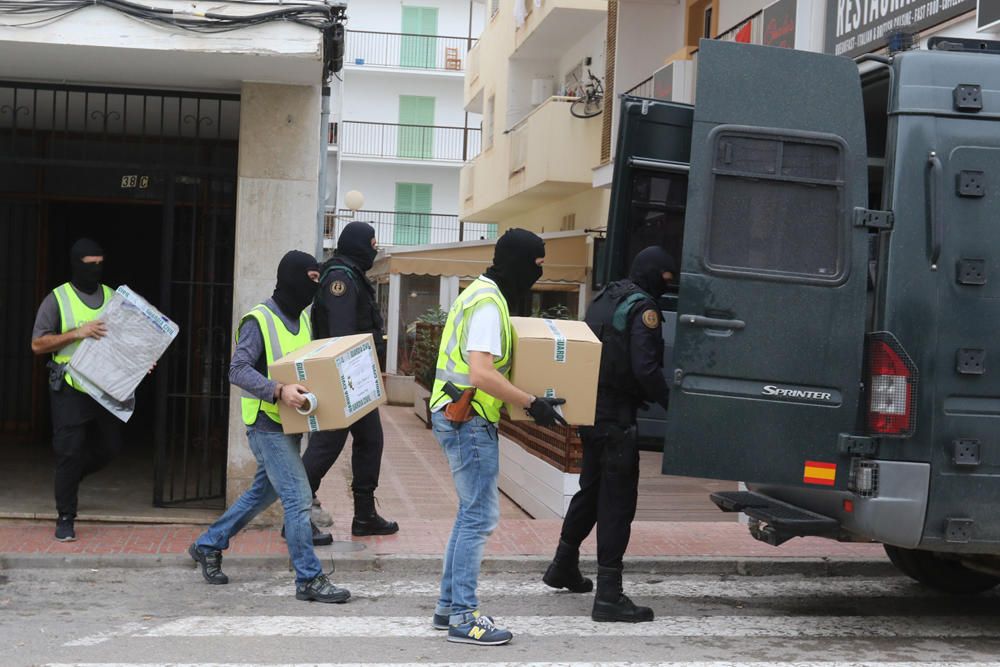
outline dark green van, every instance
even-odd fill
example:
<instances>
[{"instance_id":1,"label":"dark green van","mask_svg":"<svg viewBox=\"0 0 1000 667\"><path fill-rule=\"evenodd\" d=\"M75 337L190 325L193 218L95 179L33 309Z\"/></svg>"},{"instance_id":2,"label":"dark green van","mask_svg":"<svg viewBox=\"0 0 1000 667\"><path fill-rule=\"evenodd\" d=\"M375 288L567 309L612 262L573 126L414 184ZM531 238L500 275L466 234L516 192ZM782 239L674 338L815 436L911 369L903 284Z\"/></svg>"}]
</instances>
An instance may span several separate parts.
<instances>
[{"instance_id":1,"label":"dark green van","mask_svg":"<svg viewBox=\"0 0 1000 667\"><path fill-rule=\"evenodd\" d=\"M937 38L928 49L852 60L815 53L714 41L701 42L695 106L623 97L608 232L604 245L603 282L624 274L630 258L643 246L658 242L676 255L682 270L677 293L662 296L671 399L666 422L647 417L642 429L664 429L663 473L743 481L750 490L713 495L720 509L747 513L753 535L774 545L804 535L883 543L892 561L907 575L936 588L956 592L984 591L1000 582L1000 346L990 349L1000 334L1000 44Z\"/></svg>"}]
</instances>

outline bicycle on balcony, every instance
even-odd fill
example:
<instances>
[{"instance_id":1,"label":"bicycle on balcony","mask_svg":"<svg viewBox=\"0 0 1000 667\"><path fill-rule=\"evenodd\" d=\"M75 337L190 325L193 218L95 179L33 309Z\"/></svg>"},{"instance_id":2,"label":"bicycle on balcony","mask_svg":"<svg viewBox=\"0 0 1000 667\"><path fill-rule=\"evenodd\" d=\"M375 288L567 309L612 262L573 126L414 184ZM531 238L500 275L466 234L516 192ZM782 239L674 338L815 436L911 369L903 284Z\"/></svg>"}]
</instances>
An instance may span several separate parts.
<instances>
[{"instance_id":1,"label":"bicycle on balcony","mask_svg":"<svg viewBox=\"0 0 1000 667\"><path fill-rule=\"evenodd\" d=\"M570 113L575 117L584 119L594 117L600 114L603 110L604 89L601 80L597 77L588 69L587 71L589 79L587 83L582 85L582 91L577 98L570 106Z\"/></svg>"}]
</instances>

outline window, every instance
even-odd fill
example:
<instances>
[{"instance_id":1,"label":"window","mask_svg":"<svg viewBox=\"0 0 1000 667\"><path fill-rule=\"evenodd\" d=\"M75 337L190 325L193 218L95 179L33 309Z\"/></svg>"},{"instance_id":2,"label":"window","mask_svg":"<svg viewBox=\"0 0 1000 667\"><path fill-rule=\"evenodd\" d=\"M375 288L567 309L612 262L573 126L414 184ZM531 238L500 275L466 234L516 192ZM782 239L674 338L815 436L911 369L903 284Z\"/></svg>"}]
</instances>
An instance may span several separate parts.
<instances>
[{"instance_id":1,"label":"window","mask_svg":"<svg viewBox=\"0 0 1000 667\"><path fill-rule=\"evenodd\" d=\"M629 267L637 254L643 249L652 245L659 245L671 255L679 267L683 245L684 217L686 208L688 179L686 174L667 174L649 171L637 170L632 173L625 268Z\"/></svg>"},{"instance_id":2,"label":"window","mask_svg":"<svg viewBox=\"0 0 1000 667\"><path fill-rule=\"evenodd\" d=\"M493 147L494 133L495 103L495 95L490 95L487 102L482 121L482 136L483 150L489 149Z\"/></svg>"},{"instance_id":3,"label":"window","mask_svg":"<svg viewBox=\"0 0 1000 667\"><path fill-rule=\"evenodd\" d=\"M393 234L393 243L397 245L418 245L430 243L431 230L432 184L414 183L396 183L395 209L396 213Z\"/></svg>"},{"instance_id":4,"label":"window","mask_svg":"<svg viewBox=\"0 0 1000 667\"><path fill-rule=\"evenodd\" d=\"M712 6L708 6L705 10L704 14L703 29L702 37L709 39L713 38L712 31L712 20L713 10Z\"/></svg>"},{"instance_id":5,"label":"window","mask_svg":"<svg viewBox=\"0 0 1000 667\"><path fill-rule=\"evenodd\" d=\"M397 157L425 159L432 159L434 155L434 133L435 97L399 95L399 121L400 125L397 146Z\"/></svg>"},{"instance_id":6,"label":"window","mask_svg":"<svg viewBox=\"0 0 1000 667\"><path fill-rule=\"evenodd\" d=\"M843 277L846 228L842 212L844 158L842 145L836 140L824 137L735 134L723 132L716 137L706 254L706 265L717 272L737 272L773 275L795 280L833 282Z\"/></svg>"},{"instance_id":7,"label":"window","mask_svg":"<svg viewBox=\"0 0 1000 667\"><path fill-rule=\"evenodd\" d=\"M437 39L438 9L434 7L424 7L402 6L402 35L400 43L400 67L426 68L430 69L436 67L437 59Z\"/></svg>"}]
</instances>

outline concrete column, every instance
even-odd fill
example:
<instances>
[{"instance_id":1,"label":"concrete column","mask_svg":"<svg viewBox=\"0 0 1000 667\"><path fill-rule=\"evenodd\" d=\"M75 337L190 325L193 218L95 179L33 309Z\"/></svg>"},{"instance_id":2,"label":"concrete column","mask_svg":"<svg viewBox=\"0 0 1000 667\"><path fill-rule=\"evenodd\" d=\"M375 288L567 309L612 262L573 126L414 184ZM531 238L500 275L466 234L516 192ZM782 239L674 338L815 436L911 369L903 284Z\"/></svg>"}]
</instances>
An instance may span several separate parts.
<instances>
[{"instance_id":1,"label":"concrete column","mask_svg":"<svg viewBox=\"0 0 1000 667\"><path fill-rule=\"evenodd\" d=\"M388 327L388 344L386 365L388 374L396 374L398 367L398 353L400 322L400 294L401 280L399 274L389 274Z\"/></svg>"},{"instance_id":2,"label":"concrete column","mask_svg":"<svg viewBox=\"0 0 1000 667\"><path fill-rule=\"evenodd\" d=\"M234 332L240 317L256 304L270 296L274 288L277 265L284 253L293 248L313 253L317 243L316 213L318 203L320 87L251 83L243 83L241 97L233 308ZM240 409L240 391L234 388L231 395L227 475L227 504L231 504L251 484L257 463L246 442ZM264 518L265 523L276 523L281 509L268 512Z\"/></svg>"}]
</instances>

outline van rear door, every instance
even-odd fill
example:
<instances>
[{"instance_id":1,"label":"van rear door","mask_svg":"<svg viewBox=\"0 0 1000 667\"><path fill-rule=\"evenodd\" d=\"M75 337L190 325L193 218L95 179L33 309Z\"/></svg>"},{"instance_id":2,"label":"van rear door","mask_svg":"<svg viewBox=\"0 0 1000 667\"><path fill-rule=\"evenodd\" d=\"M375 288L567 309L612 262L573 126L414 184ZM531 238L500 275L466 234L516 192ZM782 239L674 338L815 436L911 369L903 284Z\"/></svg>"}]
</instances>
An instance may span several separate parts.
<instances>
[{"instance_id":1,"label":"van rear door","mask_svg":"<svg viewBox=\"0 0 1000 667\"><path fill-rule=\"evenodd\" d=\"M763 483L843 489L847 483L849 458L838 453L841 436L854 433L859 421L867 291L867 229L856 225L866 204L866 144L860 80L856 65L848 59L801 51L705 40L700 46L675 350L675 367L663 459L663 473Z\"/></svg>"}]
</instances>

